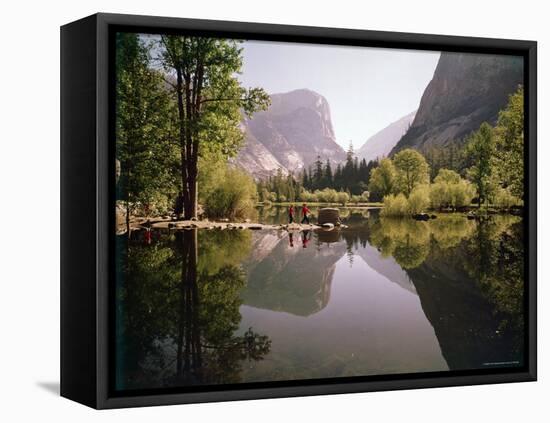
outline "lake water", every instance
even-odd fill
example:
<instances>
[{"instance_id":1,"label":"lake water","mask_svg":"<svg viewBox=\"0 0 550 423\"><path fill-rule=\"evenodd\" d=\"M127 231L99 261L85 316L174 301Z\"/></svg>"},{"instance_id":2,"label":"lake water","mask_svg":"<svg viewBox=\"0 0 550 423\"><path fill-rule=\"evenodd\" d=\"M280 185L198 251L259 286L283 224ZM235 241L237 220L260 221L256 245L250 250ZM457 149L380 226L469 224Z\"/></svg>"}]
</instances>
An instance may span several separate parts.
<instances>
[{"instance_id":1,"label":"lake water","mask_svg":"<svg viewBox=\"0 0 550 423\"><path fill-rule=\"evenodd\" d=\"M128 241L124 236L117 237L118 252L116 302L116 389L126 390L249 382L396 374L522 366L524 361L523 296L524 291L523 222L518 216L494 216L482 223L456 215L441 215L427 222L379 217L377 211L347 209L340 211L348 229L292 234L282 231L218 230L154 232L150 238L139 232ZM284 208L259 209L258 218L264 223L281 223L287 218Z\"/></svg>"}]
</instances>

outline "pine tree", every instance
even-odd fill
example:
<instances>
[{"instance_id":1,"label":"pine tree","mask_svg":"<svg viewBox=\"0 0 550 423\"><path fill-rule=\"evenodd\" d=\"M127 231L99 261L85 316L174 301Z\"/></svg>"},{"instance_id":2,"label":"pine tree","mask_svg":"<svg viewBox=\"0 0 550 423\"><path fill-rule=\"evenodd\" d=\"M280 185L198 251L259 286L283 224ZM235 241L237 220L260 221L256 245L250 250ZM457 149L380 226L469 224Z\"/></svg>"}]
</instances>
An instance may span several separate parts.
<instances>
[{"instance_id":1,"label":"pine tree","mask_svg":"<svg viewBox=\"0 0 550 423\"><path fill-rule=\"evenodd\" d=\"M320 156L317 156L317 159L314 164L314 172L313 177L314 181L313 184L316 189L320 189L322 188L323 180L323 164L321 160Z\"/></svg>"},{"instance_id":2,"label":"pine tree","mask_svg":"<svg viewBox=\"0 0 550 423\"><path fill-rule=\"evenodd\" d=\"M324 189L325 187L332 188L333 186L333 175L331 166L330 161L331 160L327 159L324 172Z\"/></svg>"}]
</instances>

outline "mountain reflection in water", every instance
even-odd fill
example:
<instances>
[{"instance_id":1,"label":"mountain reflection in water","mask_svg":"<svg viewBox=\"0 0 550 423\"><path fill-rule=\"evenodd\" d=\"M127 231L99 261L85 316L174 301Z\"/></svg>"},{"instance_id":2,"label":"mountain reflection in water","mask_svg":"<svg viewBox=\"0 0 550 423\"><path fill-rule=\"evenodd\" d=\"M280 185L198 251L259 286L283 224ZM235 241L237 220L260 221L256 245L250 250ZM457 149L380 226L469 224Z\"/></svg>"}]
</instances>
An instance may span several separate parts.
<instances>
[{"instance_id":1,"label":"mountain reflection in water","mask_svg":"<svg viewBox=\"0 0 550 423\"><path fill-rule=\"evenodd\" d=\"M152 240L139 233L130 239L118 237L116 308L116 389L123 390L198 385L474 369L523 365L523 270L523 224L520 217L496 216L480 222L453 215L443 215L427 222L379 217L376 213L352 210L343 215L349 228L339 231L289 234L275 231L208 230L153 233ZM263 222L276 222L280 213L261 209L259 215Z\"/></svg>"}]
</instances>

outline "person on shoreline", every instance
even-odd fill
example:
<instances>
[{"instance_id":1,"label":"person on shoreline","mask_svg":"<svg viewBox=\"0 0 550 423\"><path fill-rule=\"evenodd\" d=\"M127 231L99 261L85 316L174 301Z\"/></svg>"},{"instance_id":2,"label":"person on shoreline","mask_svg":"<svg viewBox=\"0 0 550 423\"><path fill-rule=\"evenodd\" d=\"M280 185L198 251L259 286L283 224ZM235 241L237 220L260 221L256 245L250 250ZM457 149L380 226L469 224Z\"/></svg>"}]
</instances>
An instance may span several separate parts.
<instances>
[{"instance_id":1,"label":"person on shoreline","mask_svg":"<svg viewBox=\"0 0 550 423\"><path fill-rule=\"evenodd\" d=\"M307 206L306 203L303 203L302 212L302 219L301 223L303 224L305 223L310 224L309 218L308 213L309 215L310 210Z\"/></svg>"},{"instance_id":2,"label":"person on shoreline","mask_svg":"<svg viewBox=\"0 0 550 423\"><path fill-rule=\"evenodd\" d=\"M288 216L289 224L292 224L294 221L294 209L293 205L290 205L288 211Z\"/></svg>"}]
</instances>

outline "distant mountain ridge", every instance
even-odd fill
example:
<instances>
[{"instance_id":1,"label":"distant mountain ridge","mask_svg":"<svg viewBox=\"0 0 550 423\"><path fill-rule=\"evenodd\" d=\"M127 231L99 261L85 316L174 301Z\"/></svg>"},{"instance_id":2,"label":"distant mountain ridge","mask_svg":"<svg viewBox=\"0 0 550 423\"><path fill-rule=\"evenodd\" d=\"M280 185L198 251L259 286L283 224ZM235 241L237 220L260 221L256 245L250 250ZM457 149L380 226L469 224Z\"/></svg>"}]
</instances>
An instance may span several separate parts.
<instances>
[{"instance_id":1,"label":"distant mountain ridge","mask_svg":"<svg viewBox=\"0 0 550 423\"><path fill-rule=\"evenodd\" d=\"M316 92L306 89L300 89L285 93L271 95L271 105L268 110L255 113L251 118L243 118L242 129L245 134L245 142L235 161L242 168L257 177L263 177L276 173L279 168L285 173L291 172L296 173L309 166L320 156L323 161L329 159L335 163L343 161L345 157L345 151L336 141L327 100Z\"/></svg>"},{"instance_id":2,"label":"distant mountain ridge","mask_svg":"<svg viewBox=\"0 0 550 423\"><path fill-rule=\"evenodd\" d=\"M462 140L473 131L477 130L484 121L495 124L499 111L506 106L509 95L516 91L519 85L523 83L523 62L521 57L500 55L454 53L442 52L433 77L424 92L416 115L409 129L392 150L391 154L408 147L419 149L429 146L446 146L449 142Z\"/></svg>"},{"instance_id":3,"label":"distant mountain ridge","mask_svg":"<svg viewBox=\"0 0 550 423\"><path fill-rule=\"evenodd\" d=\"M412 112L392 123L369 138L357 151L357 155L359 159L365 159L367 162L381 158L386 157L395 146L401 138L407 131L413 120L416 114L416 110Z\"/></svg>"}]
</instances>

